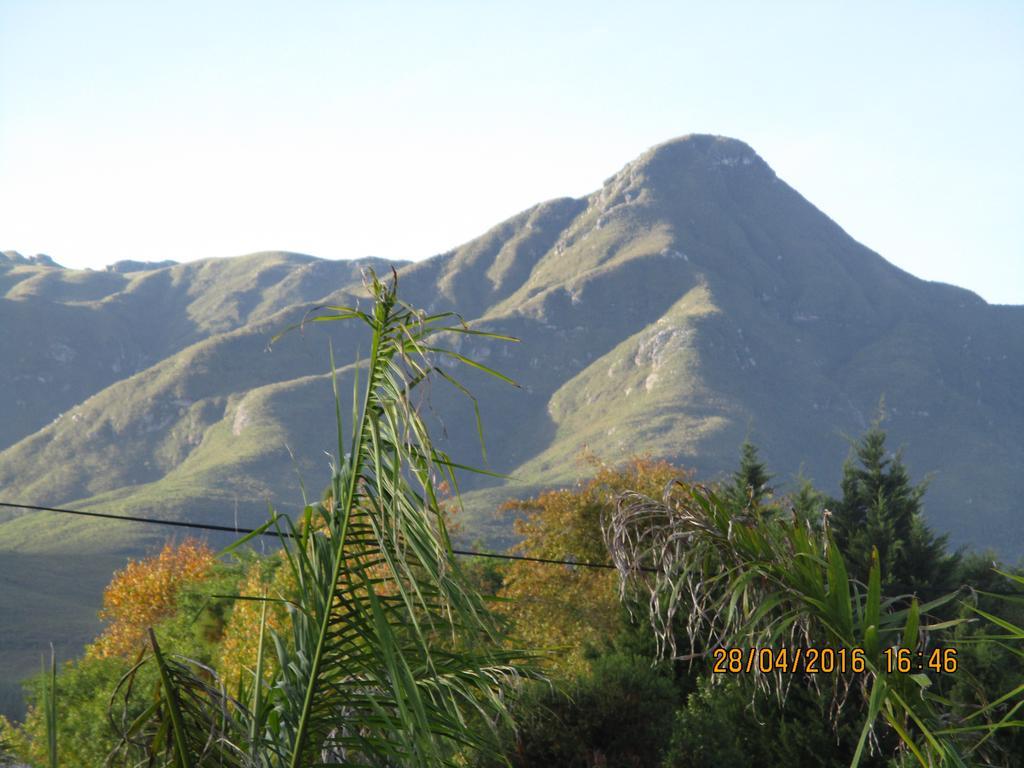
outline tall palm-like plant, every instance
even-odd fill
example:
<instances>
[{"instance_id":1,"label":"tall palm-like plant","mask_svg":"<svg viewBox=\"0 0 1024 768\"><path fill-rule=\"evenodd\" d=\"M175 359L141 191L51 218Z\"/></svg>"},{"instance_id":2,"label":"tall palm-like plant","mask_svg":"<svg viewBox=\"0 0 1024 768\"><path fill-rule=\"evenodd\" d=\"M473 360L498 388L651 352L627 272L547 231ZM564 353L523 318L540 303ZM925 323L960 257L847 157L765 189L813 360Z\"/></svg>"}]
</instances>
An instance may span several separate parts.
<instances>
[{"instance_id":1,"label":"tall palm-like plant","mask_svg":"<svg viewBox=\"0 0 1024 768\"><path fill-rule=\"evenodd\" d=\"M957 592L922 605L908 596L883 597L878 554L874 552L867 585L849 578L844 561L830 534L827 514L821 527L738 509L705 487L671 484L660 501L631 492L620 496L615 512L604 523L606 542L621 576L622 593L645 599L662 654L678 659L696 658L724 648L740 648L738 670L753 675L760 685L783 694L794 678L773 652L764 658L758 650L790 648L787 664L795 663L794 649L831 647L846 670L813 677L815 686L826 680L832 687L835 718L844 704L858 702L866 717L851 764L856 767L874 738L880 719L892 729L907 752L923 766L966 765L986 739L1001 728L1021 727L1020 709L1024 704L1024 684L1013 680L1005 692L957 723L949 703L931 692L932 682L924 671L889 669L885 648L907 648L912 659L958 621L931 621L930 612L957 598ZM1002 629L999 639L1022 652L1022 629L978 610L978 614ZM690 647L678 649L676 636L682 628Z\"/></svg>"},{"instance_id":2,"label":"tall palm-like plant","mask_svg":"<svg viewBox=\"0 0 1024 768\"><path fill-rule=\"evenodd\" d=\"M418 387L436 375L464 389L440 363L452 359L503 379L500 374L438 343L452 333L513 340L468 328L457 316L447 313L429 315L401 303L396 296L397 276L387 284L369 275L372 308L328 307L312 316L311 322L358 321L372 332L368 360L355 367L357 375L348 443L338 405L338 460L325 502L306 506L301 522L275 516L265 527L277 526L295 589L292 594L260 599L285 601L290 621L285 631L260 638L259 657L249 682L230 698L212 670L163 654L154 635L151 660L160 669L159 697L126 727L122 751L144 765L301 767L327 765L427 766L456 764L459 749L490 749L489 727L506 715L501 696L506 683L523 670L523 655L500 649L496 632L478 594L467 587L454 558L436 488L441 477L454 482L456 465L433 445L413 398ZM269 682L263 659L272 652L278 658ZM122 687L127 692L135 676L129 674Z\"/></svg>"}]
</instances>

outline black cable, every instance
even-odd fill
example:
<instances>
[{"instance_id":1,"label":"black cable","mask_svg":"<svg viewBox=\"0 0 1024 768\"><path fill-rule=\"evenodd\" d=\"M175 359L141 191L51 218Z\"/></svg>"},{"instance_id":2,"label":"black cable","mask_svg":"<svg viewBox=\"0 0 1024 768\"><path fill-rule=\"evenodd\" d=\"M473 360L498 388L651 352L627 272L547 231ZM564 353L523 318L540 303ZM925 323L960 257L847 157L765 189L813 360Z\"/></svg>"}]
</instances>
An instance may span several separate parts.
<instances>
[{"instance_id":1,"label":"black cable","mask_svg":"<svg viewBox=\"0 0 1024 768\"><path fill-rule=\"evenodd\" d=\"M0 501L0 507L5 507L30 511L42 511L121 521L134 522L240 534L249 534L256 533L258 529L228 526L187 521L166 520L162 519L77 510L44 506L12 503ZM603 563L581 562L517 555L453 549L454 554L462 556L472 556L499 559L604 569L614 569L615 565ZM260 535L282 538L293 538L291 533L267 529L259 531Z\"/></svg>"},{"instance_id":2,"label":"black cable","mask_svg":"<svg viewBox=\"0 0 1024 768\"><path fill-rule=\"evenodd\" d=\"M518 555L482 552L453 549L454 554L459 555L483 557L534 562L544 564L553 564L604 569L615 569L616 565L604 563L596 563L584 561L580 562L574 561L552 559ZM654 569L642 569L647 570L654 571Z\"/></svg>"},{"instance_id":3,"label":"black cable","mask_svg":"<svg viewBox=\"0 0 1024 768\"><path fill-rule=\"evenodd\" d=\"M78 510L12 503L0 501L0 507L5 507L30 511L43 511L114 520L241 534L249 534L256 533L258 529L237 527L186 521L179 521ZM483 557L497 559L600 569L615 569L614 564L564 560L528 556L453 549L454 554L464 556ZM266 529L258 532L263 536L270 536L278 538L293 538L291 533ZM1020 595L1016 592L991 592L997 595ZM656 568L640 567L642 572L657 572Z\"/></svg>"},{"instance_id":4,"label":"black cable","mask_svg":"<svg viewBox=\"0 0 1024 768\"><path fill-rule=\"evenodd\" d=\"M43 511L107 519L170 526L243 534L254 533L256 529L201 523L122 515L42 506L0 502L0 507L6 507L34 511ZM262 532L263 535L291 537L290 534L267 530Z\"/></svg>"}]
</instances>

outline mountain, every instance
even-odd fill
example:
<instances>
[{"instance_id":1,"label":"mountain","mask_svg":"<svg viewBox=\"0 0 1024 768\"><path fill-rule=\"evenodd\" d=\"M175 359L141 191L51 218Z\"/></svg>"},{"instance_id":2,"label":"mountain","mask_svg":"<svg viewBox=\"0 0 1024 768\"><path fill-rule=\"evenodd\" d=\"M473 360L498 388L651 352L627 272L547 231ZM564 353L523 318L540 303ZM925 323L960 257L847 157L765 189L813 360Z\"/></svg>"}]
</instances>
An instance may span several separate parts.
<instances>
[{"instance_id":1,"label":"mountain","mask_svg":"<svg viewBox=\"0 0 1024 768\"><path fill-rule=\"evenodd\" d=\"M1011 559L1024 553L1019 499L1024 495L1024 412L1018 391L1024 379L1024 306L991 306L969 291L915 278L861 245L780 179L750 147L734 139L697 135L662 143L626 166L589 197L548 201L522 212L461 247L417 263L340 262L281 252L176 264L119 263L106 271L74 271L7 252L0 262L0 500L242 525L263 520L269 502L287 512L301 500L300 477L311 494L320 492L335 436L327 344L332 345L343 392L365 337L351 328L317 325L270 340L316 305L361 300L361 268L398 269L400 296L429 310L457 310L475 326L519 337L519 345L466 339L461 348L520 381L520 390L472 374L463 378L480 397L490 468L515 476L504 485L467 476L465 535L508 544L510 526L492 510L504 498L571 481L588 471L578 458L585 449L610 462L644 451L695 467L705 478L730 470L748 434L783 482L800 471L834 492L849 442L870 423L884 397L887 429L915 477L932 476L925 507L930 523L957 543L994 548ZM99 593L112 569L167 535L158 528L0 509L0 612L13 619L0 627L0 676L10 678L52 638L70 652L94 632ZM437 384L431 394L431 410L447 450L468 463L482 463L472 415L456 391Z\"/></svg>"}]
</instances>

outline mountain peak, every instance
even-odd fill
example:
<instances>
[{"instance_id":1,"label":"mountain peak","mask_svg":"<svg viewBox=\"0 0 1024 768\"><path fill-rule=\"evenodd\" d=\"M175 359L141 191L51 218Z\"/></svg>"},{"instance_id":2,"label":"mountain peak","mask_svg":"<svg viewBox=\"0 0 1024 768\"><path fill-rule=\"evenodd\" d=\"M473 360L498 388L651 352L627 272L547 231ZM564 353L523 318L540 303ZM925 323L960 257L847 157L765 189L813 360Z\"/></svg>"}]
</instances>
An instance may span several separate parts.
<instances>
[{"instance_id":1,"label":"mountain peak","mask_svg":"<svg viewBox=\"0 0 1024 768\"><path fill-rule=\"evenodd\" d=\"M774 170L747 144L734 138L705 134L688 134L654 146L629 163L613 176L607 179L599 195L604 203L648 199L653 192L654 197L678 198L682 187L706 188L709 184L718 185L742 178L757 178L775 180Z\"/></svg>"},{"instance_id":2,"label":"mountain peak","mask_svg":"<svg viewBox=\"0 0 1024 768\"><path fill-rule=\"evenodd\" d=\"M770 170L767 165L749 145L737 139L709 134L688 134L657 145L643 153L632 165L645 170L650 174L657 175L665 173L675 174L699 170L741 168L757 168Z\"/></svg>"},{"instance_id":3,"label":"mountain peak","mask_svg":"<svg viewBox=\"0 0 1024 768\"><path fill-rule=\"evenodd\" d=\"M750 146L741 140L726 136L711 134L692 133L676 137L655 145L645 152L642 157L656 156L661 157L681 156L687 154L694 156L717 156L743 154L752 155L756 154Z\"/></svg>"}]
</instances>

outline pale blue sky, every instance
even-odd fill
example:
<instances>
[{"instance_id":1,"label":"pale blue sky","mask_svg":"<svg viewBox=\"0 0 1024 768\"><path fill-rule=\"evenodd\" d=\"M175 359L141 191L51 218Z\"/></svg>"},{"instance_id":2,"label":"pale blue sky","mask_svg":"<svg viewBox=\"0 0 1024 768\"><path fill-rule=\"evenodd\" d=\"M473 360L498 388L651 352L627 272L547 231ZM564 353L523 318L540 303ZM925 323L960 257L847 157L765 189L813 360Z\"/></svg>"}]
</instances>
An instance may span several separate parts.
<instances>
[{"instance_id":1,"label":"pale blue sky","mask_svg":"<svg viewBox=\"0 0 1024 768\"><path fill-rule=\"evenodd\" d=\"M0 0L0 249L48 253L67 266L99 268L117 259L188 259L284 248L336 259L373 255L419 259L453 247L535 202L563 195L584 195L650 145L691 131L731 135L750 143L780 175L859 240L915 275L969 287L991 302L1024 304L1024 2L822 3L580 3L132 2Z\"/></svg>"}]
</instances>

